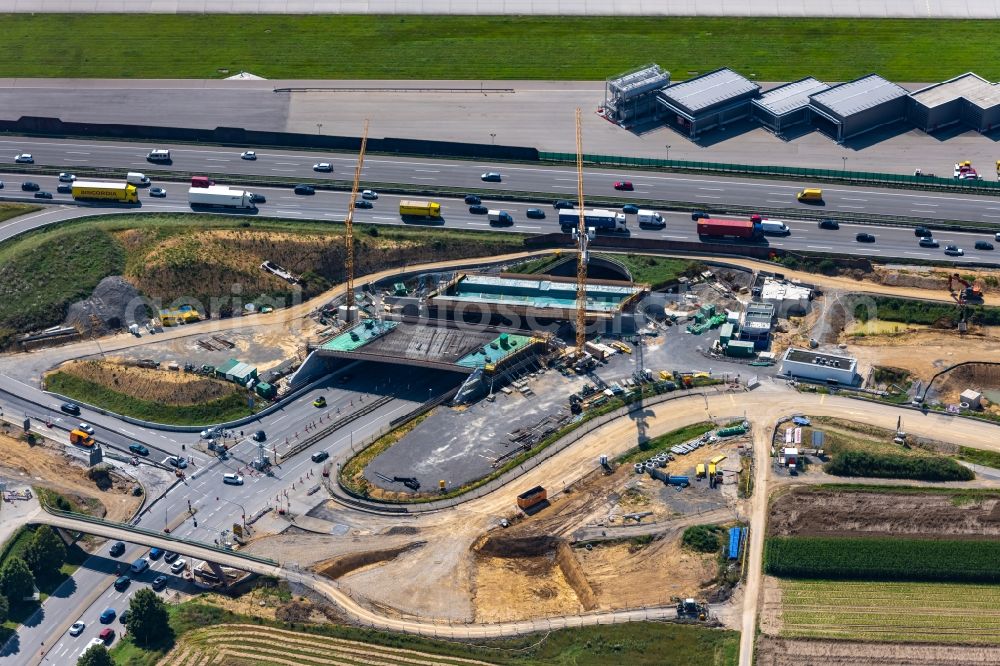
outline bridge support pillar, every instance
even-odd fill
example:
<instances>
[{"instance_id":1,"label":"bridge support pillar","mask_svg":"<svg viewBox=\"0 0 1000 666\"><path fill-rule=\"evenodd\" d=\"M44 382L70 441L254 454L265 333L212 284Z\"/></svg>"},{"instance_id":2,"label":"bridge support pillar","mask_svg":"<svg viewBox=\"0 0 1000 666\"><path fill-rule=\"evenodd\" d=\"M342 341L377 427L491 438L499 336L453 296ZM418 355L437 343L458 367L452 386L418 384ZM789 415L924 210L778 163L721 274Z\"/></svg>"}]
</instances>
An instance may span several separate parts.
<instances>
[{"instance_id":1,"label":"bridge support pillar","mask_svg":"<svg viewBox=\"0 0 1000 666\"><path fill-rule=\"evenodd\" d=\"M54 528L56 533L62 540L66 546L71 546L76 540L72 533L63 528L57 527Z\"/></svg>"},{"instance_id":2,"label":"bridge support pillar","mask_svg":"<svg viewBox=\"0 0 1000 666\"><path fill-rule=\"evenodd\" d=\"M221 584L225 588L229 588L229 582L221 566L214 562L206 561L206 563L212 571L218 578Z\"/></svg>"}]
</instances>

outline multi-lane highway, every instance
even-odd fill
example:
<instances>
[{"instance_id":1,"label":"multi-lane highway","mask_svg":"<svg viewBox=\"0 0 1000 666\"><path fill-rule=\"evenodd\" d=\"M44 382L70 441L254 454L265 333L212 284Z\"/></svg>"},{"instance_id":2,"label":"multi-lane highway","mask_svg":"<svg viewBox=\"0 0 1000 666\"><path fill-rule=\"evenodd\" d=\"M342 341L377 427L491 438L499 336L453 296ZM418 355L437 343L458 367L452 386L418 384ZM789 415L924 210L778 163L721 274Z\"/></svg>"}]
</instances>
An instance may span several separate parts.
<instances>
[{"instance_id":1,"label":"multi-lane highway","mask_svg":"<svg viewBox=\"0 0 1000 666\"><path fill-rule=\"evenodd\" d=\"M936 237L940 244L938 249L919 247L912 228L843 223L838 231L820 229L815 221L822 217L822 211L816 211L816 220L790 219L785 221L792 231L788 237L767 237L769 246L790 250L839 253L870 257L1000 264L1000 251L976 250L973 244L978 240L987 240L1000 248L992 232L971 233L940 231ZM484 214L471 214L462 199L433 197L442 204L443 224L450 228L503 231L530 234L558 232L557 212L549 204L490 200L487 193L497 188L497 183L481 183L477 172L474 176L477 186L469 186L469 191L483 195L486 207L508 210L514 218L514 225L506 227L492 227ZM342 221L350 198L348 192L318 190L314 196L294 195L290 188L256 188L252 190L265 195L267 202L258 205L258 214L289 219ZM0 225L0 241L24 231L81 215L114 212L135 212L136 208L92 205L41 212ZM634 214L627 217L632 238L698 242L695 224L688 211L665 212L666 227L662 229L639 228ZM187 200L187 183L155 182L168 191L165 198L150 197L144 190L140 210L150 212L192 212ZM355 212L354 222L395 225L404 225L397 211L400 199L414 197L382 194L372 209L360 209ZM20 183L29 179L54 195L53 203L71 200L70 194L55 194L58 182L55 176L30 176L0 173L6 185L0 197L30 197L32 193L20 191ZM944 255L944 247L954 243L966 252L961 258ZM546 213L546 219L528 219L524 212L531 207L541 208ZM854 237L861 231L875 234L876 243L858 243ZM1000 224L1000 201L996 201L996 213ZM628 192L622 194L623 203L629 200Z\"/></svg>"},{"instance_id":2,"label":"multi-lane highway","mask_svg":"<svg viewBox=\"0 0 1000 666\"><path fill-rule=\"evenodd\" d=\"M789 182L592 168L585 171L585 191L592 196L616 196L624 202L637 198L767 207L803 208L820 216L826 210L849 214L861 213L994 223L1000 225L1000 197L846 186L824 186L824 206L810 206L796 202L794 194L809 183L794 184ZM169 168L178 170L294 178L309 182L352 179L356 155L261 149L255 162L240 159L241 148L30 138L0 139L0 151L12 162L17 153L33 153L36 165L66 168L74 166L145 171L158 168L144 159L150 148L170 148L173 161ZM370 156L366 159L364 177L367 182L459 187L475 193L508 190L573 195L577 188L574 168L512 163L505 165L476 161ZM479 176L486 171L500 171L504 177L501 183L483 183ZM621 179L634 182L635 192L615 192L612 185ZM335 167L333 173L314 173L313 164L327 161Z\"/></svg>"}]
</instances>

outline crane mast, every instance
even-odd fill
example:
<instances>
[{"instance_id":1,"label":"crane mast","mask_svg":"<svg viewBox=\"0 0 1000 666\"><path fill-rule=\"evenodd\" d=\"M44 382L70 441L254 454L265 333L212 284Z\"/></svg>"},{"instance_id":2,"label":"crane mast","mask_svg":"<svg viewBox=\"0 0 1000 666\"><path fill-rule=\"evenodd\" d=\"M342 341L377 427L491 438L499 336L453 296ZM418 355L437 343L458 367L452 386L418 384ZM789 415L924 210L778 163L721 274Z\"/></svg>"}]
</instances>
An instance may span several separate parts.
<instances>
[{"instance_id":1,"label":"crane mast","mask_svg":"<svg viewBox=\"0 0 1000 666\"><path fill-rule=\"evenodd\" d=\"M369 120L365 119L364 126L348 209L345 221L345 243L346 299L347 317L349 321L356 317L354 308L355 304L354 279L355 272L353 234L353 217L363 165L369 126Z\"/></svg>"},{"instance_id":2,"label":"crane mast","mask_svg":"<svg viewBox=\"0 0 1000 666\"><path fill-rule=\"evenodd\" d=\"M582 359L585 353L586 331L586 286L588 255L587 245L589 240L585 223L584 199L583 161L581 111L578 107L575 112L577 184L577 192L579 216L576 238L578 245L576 304L576 359Z\"/></svg>"}]
</instances>

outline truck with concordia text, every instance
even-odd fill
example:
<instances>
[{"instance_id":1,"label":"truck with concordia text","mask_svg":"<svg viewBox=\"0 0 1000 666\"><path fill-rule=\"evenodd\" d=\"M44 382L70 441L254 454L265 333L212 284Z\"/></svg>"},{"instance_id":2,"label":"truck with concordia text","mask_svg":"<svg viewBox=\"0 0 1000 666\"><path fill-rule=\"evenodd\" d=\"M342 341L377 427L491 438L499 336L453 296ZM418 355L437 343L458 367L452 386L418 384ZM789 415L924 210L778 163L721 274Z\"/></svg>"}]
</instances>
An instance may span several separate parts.
<instances>
[{"instance_id":1,"label":"truck with concordia text","mask_svg":"<svg viewBox=\"0 0 1000 666\"><path fill-rule=\"evenodd\" d=\"M189 204L193 207L220 207L225 208L255 210L256 206L253 201L253 194L244 190L230 189L225 186L210 186L205 188L199 187L189 187Z\"/></svg>"},{"instance_id":2,"label":"truck with concordia text","mask_svg":"<svg viewBox=\"0 0 1000 666\"><path fill-rule=\"evenodd\" d=\"M126 183L113 183L76 181L72 184L71 193L74 200L89 201L110 201L122 203L138 203L139 199L136 186Z\"/></svg>"},{"instance_id":3,"label":"truck with concordia text","mask_svg":"<svg viewBox=\"0 0 1000 666\"><path fill-rule=\"evenodd\" d=\"M697 221L697 233L702 240L709 239L730 237L740 239L755 241L759 240L763 237L762 219L758 214L746 220L711 218L702 218Z\"/></svg>"},{"instance_id":4,"label":"truck with concordia text","mask_svg":"<svg viewBox=\"0 0 1000 666\"><path fill-rule=\"evenodd\" d=\"M598 209L584 209L584 220L586 228L592 228L598 232L606 232L628 234L625 213L608 210ZM579 225L579 209L561 209L559 213L559 223L563 233L569 233Z\"/></svg>"},{"instance_id":5,"label":"truck with concordia text","mask_svg":"<svg viewBox=\"0 0 1000 666\"><path fill-rule=\"evenodd\" d=\"M441 207L439 203L430 201L400 200L399 212L402 218L416 218L437 219L441 219Z\"/></svg>"}]
</instances>

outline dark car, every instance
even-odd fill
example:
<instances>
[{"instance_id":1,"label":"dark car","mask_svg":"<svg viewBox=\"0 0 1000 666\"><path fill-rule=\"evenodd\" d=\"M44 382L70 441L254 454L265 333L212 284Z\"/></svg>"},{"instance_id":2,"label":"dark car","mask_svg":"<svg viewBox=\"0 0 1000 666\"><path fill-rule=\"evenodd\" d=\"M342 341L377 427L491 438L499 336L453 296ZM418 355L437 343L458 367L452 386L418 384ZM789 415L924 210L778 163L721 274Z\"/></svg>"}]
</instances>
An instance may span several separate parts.
<instances>
[{"instance_id":1,"label":"dark car","mask_svg":"<svg viewBox=\"0 0 1000 666\"><path fill-rule=\"evenodd\" d=\"M501 174L498 172L494 172L486 172L481 175L481 180L485 182L501 182Z\"/></svg>"},{"instance_id":2,"label":"dark car","mask_svg":"<svg viewBox=\"0 0 1000 666\"><path fill-rule=\"evenodd\" d=\"M38 191L34 193L34 198L43 199L52 199L53 197L52 193L45 191Z\"/></svg>"},{"instance_id":3,"label":"dark car","mask_svg":"<svg viewBox=\"0 0 1000 666\"><path fill-rule=\"evenodd\" d=\"M132 453L143 456L148 456L150 452L148 448L141 444L137 443L129 444L129 449Z\"/></svg>"},{"instance_id":4,"label":"dark car","mask_svg":"<svg viewBox=\"0 0 1000 666\"><path fill-rule=\"evenodd\" d=\"M545 213L542 209L536 208L528 208L525 214L527 218L532 219L543 219L546 217Z\"/></svg>"},{"instance_id":5,"label":"dark car","mask_svg":"<svg viewBox=\"0 0 1000 666\"><path fill-rule=\"evenodd\" d=\"M106 624L111 623L115 618L117 614L115 610L111 608L106 608L101 614L99 619L101 623Z\"/></svg>"},{"instance_id":6,"label":"dark car","mask_svg":"<svg viewBox=\"0 0 1000 666\"><path fill-rule=\"evenodd\" d=\"M118 557L125 552L125 544L120 541L113 543L108 553L113 557Z\"/></svg>"},{"instance_id":7,"label":"dark car","mask_svg":"<svg viewBox=\"0 0 1000 666\"><path fill-rule=\"evenodd\" d=\"M180 556L175 552L169 551L165 553L164 558L163 558L165 562L170 563L176 560Z\"/></svg>"},{"instance_id":8,"label":"dark car","mask_svg":"<svg viewBox=\"0 0 1000 666\"><path fill-rule=\"evenodd\" d=\"M262 194L255 193L251 193L250 199L251 203L266 203L266 196Z\"/></svg>"},{"instance_id":9,"label":"dark car","mask_svg":"<svg viewBox=\"0 0 1000 666\"><path fill-rule=\"evenodd\" d=\"M978 250L994 250L994 246L991 242L985 241L975 241L974 248Z\"/></svg>"},{"instance_id":10,"label":"dark car","mask_svg":"<svg viewBox=\"0 0 1000 666\"><path fill-rule=\"evenodd\" d=\"M152 581L151 586L154 591L158 591L166 587L168 580L167 575L160 574Z\"/></svg>"},{"instance_id":11,"label":"dark car","mask_svg":"<svg viewBox=\"0 0 1000 666\"><path fill-rule=\"evenodd\" d=\"M154 547L150 549L149 554L149 558L154 561L159 559L165 553L162 549Z\"/></svg>"},{"instance_id":12,"label":"dark car","mask_svg":"<svg viewBox=\"0 0 1000 666\"><path fill-rule=\"evenodd\" d=\"M553 203L553 207L558 210L565 209L572 209L574 206L574 204L567 200L558 200Z\"/></svg>"},{"instance_id":13,"label":"dark car","mask_svg":"<svg viewBox=\"0 0 1000 666\"><path fill-rule=\"evenodd\" d=\"M705 219L709 218L709 214L704 211L692 211L691 215L691 219L695 221L701 219Z\"/></svg>"},{"instance_id":14,"label":"dark car","mask_svg":"<svg viewBox=\"0 0 1000 666\"><path fill-rule=\"evenodd\" d=\"M57 192L63 194L72 194L72 185L66 184L61 184L57 186Z\"/></svg>"},{"instance_id":15,"label":"dark car","mask_svg":"<svg viewBox=\"0 0 1000 666\"><path fill-rule=\"evenodd\" d=\"M40 190L40 185L31 181L27 181L22 183L21 187L22 191L36 191Z\"/></svg>"},{"instance_id":16,"label":"dark car","mask_svg":"<svg viewBox=\"0 0 1000 666\"><path fill-rule=\"evenodd\" d=\"M299 184L294 187L294 194L301 195L315 195L315 188L312 186L304 184Z\"/></svg>"},{"instance_id":17,"label":"dark car","mask_svg":"<svg viewBox=\"0 0 1000 666\"><path fill-rule=\"evenodd\" d=\"M325 460L329 457L329 453L325 451L319 451L311 454L311 460L316 463L321 462Z\"/></svg>"},{"instance_id":18,"label":"dark car","mask_svg":"<svg viewBox=\"0 0 1000 666\"><path fill-rule=\"evenodd\" d=\"M79 415L81 411L79 406L73 403L63 403L60 408L60 410L68 414L75 415Z\"/></svg>"},{"instance_id":19,"label":"dark car","mask_svg":"<svg viewBox=\"0 0 1000 666\"><path fill-rule=\"evenodd\" d=\"M117 578L114 584L114 589L120 592L125 590L129 585L131 581L130 576L124 575Z\"/></svg>"},{"instance_id":20,"label":"dark car","mask_svg":"<svg viewBox=\"0 0 1000 666\"><path fill-rule=\"evenodd\" d=\"M109 628L104 628L99 634L99 640L105 643L108 643L114 639L115 633L113 629Z\"/></svg>"},{"instance_id":21,"label":"dark car","mask_svg":"<svg viewBox=\"0 0 1000 666\"><path fill-rule=\"evenodd\" d=\"M264 430L259 430L254 433L252 437L255 441L260 442L264 442L266 439L266 434Z\"/></svg>"},{"instance_id":22,"label":"dark car","mask_svg":"<svg viewBox=\"0 0 1000 666\"><path fill-rule=\"evenodd\" d=\"M939 242L930 236L920 237L919 243L918 243L920 247L924 247L935 248L939 247Z\"/></svg>"},{"instance_id":23,"label":"dark car","mask_svg":"<svg viewBox=\"0 0 1000 666\"><path fill-rule=\"evenodd\" d=\"M469 212L473 214L488 214L488 208L483 205L473 205L469 207Z\"/></svg>"},{"instance_id":24,"label":"dark car","mask_svg":"<svg viewBox=\"0 0 1000 666\"><path fill-rule=\"evenodd\" d=\"M469 194L465 196L464 200L465 204L470 205L476 205L481 204L481 198L476 195Z\"/></svg>"},{"instance_id":25,"label":"dark car","mask_svg":"<svg viewBox=\"0 0 1000 666\"><path fill-rule=\"evenodd\" d=\"M920 237L928 237L932 236L932 232L927 227L919 226L914 229L915 236Z\"/></svg>"},{"instance_id":26,"label":"dark car","mask_svg":"<svg viewBox=\"0 0 1000 666\"><path fill-rule=\"evenodd\" d=\"M819 228L823 229L834 230L839 230L839 222L835 220L829 219L824 219L819 222Z\"/></svg>"},{"instance_id":27,"label":"dark car","mask_svg":"<svg viewBox=\"0 0 1000 666\"><path fill-rule=\"evenodd\" d=\"M632 204L627 204L622 207L623 213L628 214L637 214L639 210L639 206Z\"/></svg>"},{"instance_id":28,"label":"dark car","mask_svg":"<svg viewBox=\"0 0 1000 666\"><path fill-rule=\"evenodd\" d=\"M869 233L858 233L856 236L856 242L874 243L876 239L874 235Z\"/></svg>"},{"instance_id":29,"label":"dark car","mask_svg":"<svg viewBox=\"0 0 1000 666\"><path fill-rule=\"evenodd\" d=\"M372 201L361 199L355 201L354 207L358 209L369 209L373 208Z\"/></svg>"},{"instance_id":30,"label":"dark car","mask_svg":"<svg viewBox=\"0 0 1000 666\"><path fill-rule=\"evenodd\" d=\"M130 609L126 609L119 615L119 621L123 624L127 624L130 614Z\"/></svg>"},{"instance_id":31,"label":"dark car","mask_svg":"<svg viewBox=\"0 0 1000 666\"><path fill-rule=\"evenodd\" d=\"M614 184L614 190L625 191L630 191L634 190L633 182L627 181L619 181Z\"/></svg>"}]
</instances>

